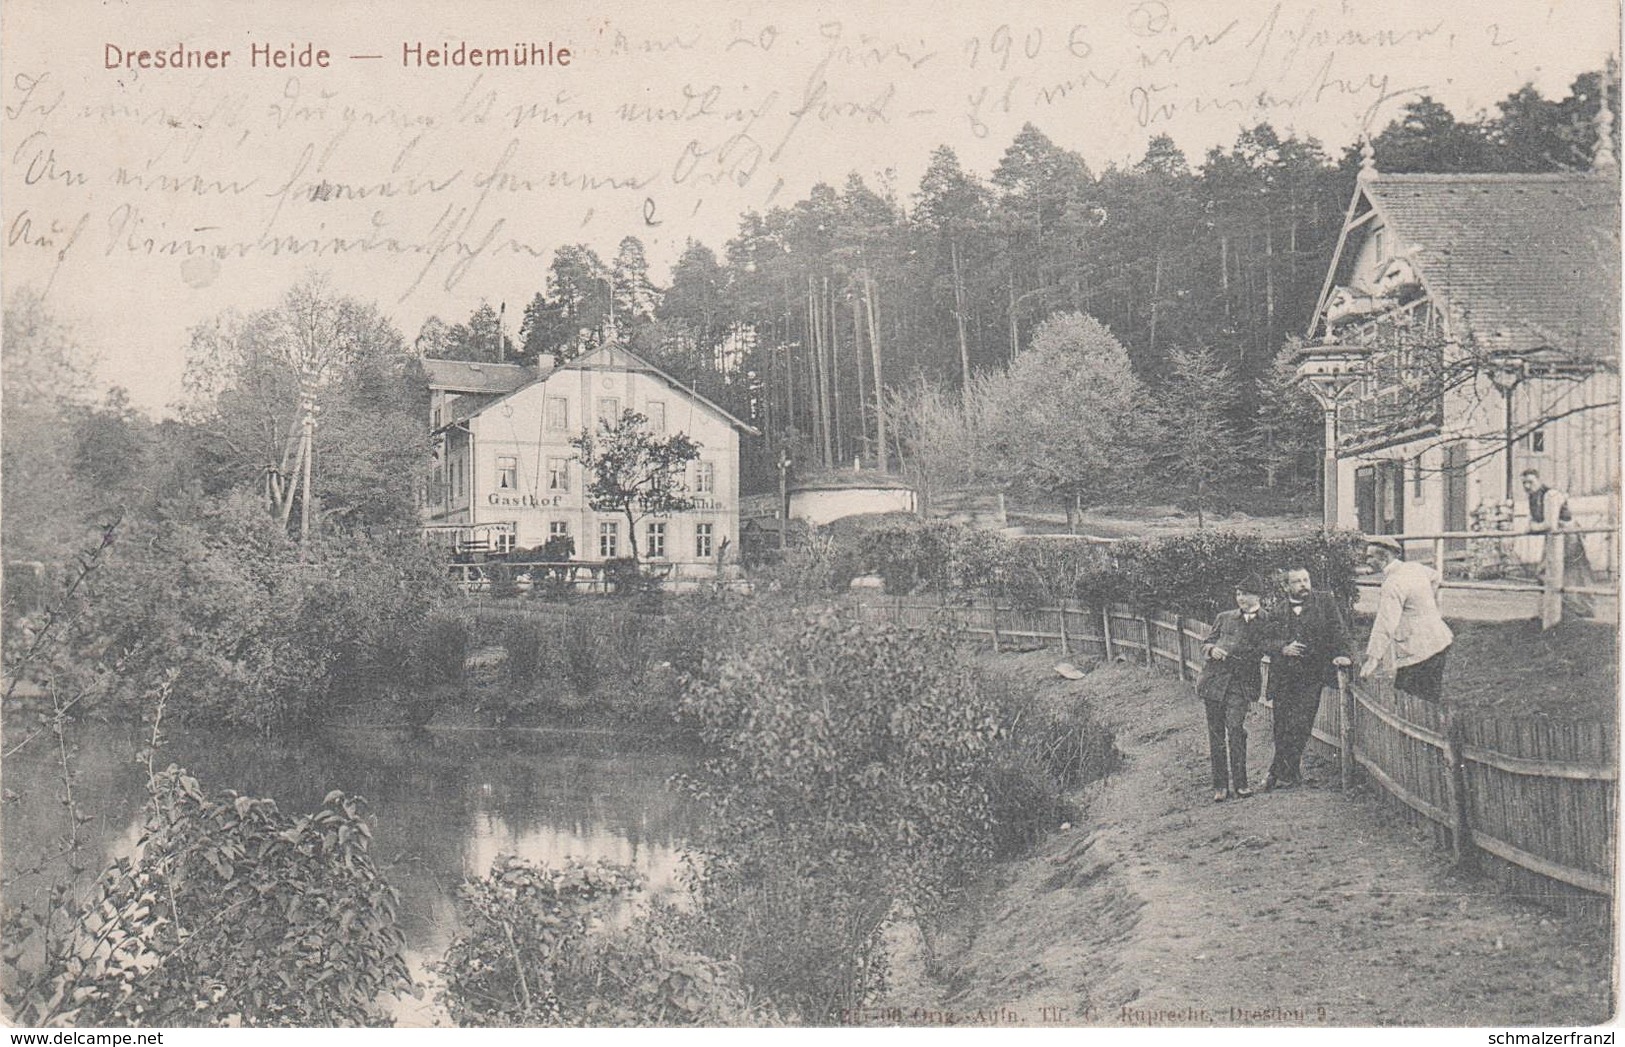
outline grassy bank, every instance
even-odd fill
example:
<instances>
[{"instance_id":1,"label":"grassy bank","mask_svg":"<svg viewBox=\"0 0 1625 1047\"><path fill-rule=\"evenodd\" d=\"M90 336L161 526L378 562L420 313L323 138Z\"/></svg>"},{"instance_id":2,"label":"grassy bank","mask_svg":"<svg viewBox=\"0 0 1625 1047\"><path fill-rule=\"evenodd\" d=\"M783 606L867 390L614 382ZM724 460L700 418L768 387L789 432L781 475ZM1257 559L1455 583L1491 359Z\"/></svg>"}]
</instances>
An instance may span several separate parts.
<instances>
[{"instance_id":1,"label":"grassy bank","mask_svg":"<svg viewBox=\"0 0 1625 1047\"><path fill-rule=\"evenodd\" d=\"M1107 779L1069 794L1083 816L1039 840L1036 851L990 868L927 964L914 934L894 933L894 991L867 1012L903 1024L996 1022L1009 1025L1186 1026L1582 1025L1605 1020L1610 1012L1611 935L1605 929L1529 907L1486 880L1465 875L1378 802L1329 788L1296 789L1218 805L1209 802L1206 729L1200 704L1180 680L1125 664L1104 666L1073 683L1053 676L1054 651L999 656L1002 676L1060 701L1086 702L1112 731L1123 758ZM1254 713L1249 722L1252 777L1260 778L1271 757L1268 721Z\"/></svg>"},{"instance_id":2,"label":"grassy bank","mask_svg":"<svg viewBox=\"0 0 1625 1047\"><path fill-rule=\"evenodd\" d=\"M586 598L566 601L533 601L445 607L434 613L417 656L421 669L414 685L382 695L362 695L330 706L328 720L338 724L465 728L579 728L672 730L679 679L698 668L708 637L726 612L716 600L668 600L659 614L649 614L629 601Z\"/></svg>"}]
</instances>

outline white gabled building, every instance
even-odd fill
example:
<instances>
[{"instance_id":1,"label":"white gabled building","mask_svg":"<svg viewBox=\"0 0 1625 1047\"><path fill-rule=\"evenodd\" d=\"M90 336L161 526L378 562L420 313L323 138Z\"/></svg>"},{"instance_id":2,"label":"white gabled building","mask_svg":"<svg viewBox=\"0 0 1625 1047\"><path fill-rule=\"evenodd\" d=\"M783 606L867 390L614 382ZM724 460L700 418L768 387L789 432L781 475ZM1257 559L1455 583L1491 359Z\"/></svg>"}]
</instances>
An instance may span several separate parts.
<instances>
[{"instance_id":1,"label":"white gabled building","mask_svg":"<svg viewBox=\"0 0 1625 1047\"><path fill-rule=\"evenodd\" d=\"M690 511L640 520L637 545L645 562L673 564L675 577L704 577L714 572L725 540L737 547L739 532L739 438L756 430L621 346L610 344L556 367L426 360L436 458L422 513L426 530L494 552L539 546L560 534L573 538L578 561L601 561L631 555L625 516L591 510L585 493L586 477L570 441L603 419L618 419L626 408L645 415L656 433L685 433L701 447L699 460L689 466L686 484L695 505Z\"/></svg>"},{"instance_id":2,"label":"white gabled building","mask_svg":"<svg viewBox=\"0 0 1625 1047\"><path fill-rule=\"evenodd\" d=\"M1609 154L1593 171L1545 174L1389 174L1377 172L1368 153L1300 360L1316 356L1353 361L1358 380L1340 388L1332 427L1336 463L1329 523L1370 533L1429 533L1465 531L1511 495L1514 529L1523 529L1528 507L1516 479L1523 468L1537 468L1546 482L1569 493L1576 518L1584 526L1613 526L1619 488L1620 184Z\"/></svg>"}]
</instances>

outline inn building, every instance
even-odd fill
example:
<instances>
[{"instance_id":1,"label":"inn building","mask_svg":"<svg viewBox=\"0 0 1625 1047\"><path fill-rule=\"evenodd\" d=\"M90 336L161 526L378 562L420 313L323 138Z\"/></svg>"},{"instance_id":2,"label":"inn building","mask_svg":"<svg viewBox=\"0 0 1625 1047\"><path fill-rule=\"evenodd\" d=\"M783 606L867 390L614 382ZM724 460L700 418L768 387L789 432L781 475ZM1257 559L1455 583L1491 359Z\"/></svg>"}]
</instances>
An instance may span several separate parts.
<instances>
[{"instance_id":1,"label":"inn building","mask_svg":"<svg viewBox=\"0 0 1625 1047\"><path fill-rule=\"evenodd\" d=\"M1368 533L1423 534L1526 527L1529 509L1517 478L1524 468L1537 468L1545 482L1568 493L1580 526L1615 526L1619 488L1620 184L1605 121L1593 170L1545 174L1386 174L1378 171L1369 147L1298 365L1327 412L1327 523ZM1592 537L1597 557L1609 556L1601 535Z\"/></svg>"},{"instance_id":2,"label":"inn building","mask_svg":"<svg viewBox=\"0 0 1625 1047\"><path fill-rule=\"evenodd\" d=\"M699 459L689 465L686 486L695 506L691 510L638 521L637 545L644 562L670 564L675 578L713 575L725 542L737 545L739 533L739 444L741 433L756 434L756 430L620 345L611 344L555 367L429 359L423 362L428 378L434 460L422 510L425 535L455 549L500 552L536 547L564 535L574 541L575 560L606 561L631 554L626 517L591 509L585 490L587 479L570 440L604 420L616 421L627 408L646 416L655 434L685 433L701 447Z\"/></svg>"}]
</instances>

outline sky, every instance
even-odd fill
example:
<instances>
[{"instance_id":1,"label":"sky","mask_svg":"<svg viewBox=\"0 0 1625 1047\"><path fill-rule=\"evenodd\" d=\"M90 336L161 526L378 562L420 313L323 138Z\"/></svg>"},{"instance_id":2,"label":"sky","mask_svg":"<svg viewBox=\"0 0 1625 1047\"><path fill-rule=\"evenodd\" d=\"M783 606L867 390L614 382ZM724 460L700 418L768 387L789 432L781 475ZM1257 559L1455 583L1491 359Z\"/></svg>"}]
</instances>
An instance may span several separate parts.
<instances>
[{"instance_id":1,"label":"sky","mask_svg":"<svg viewBox=\"0 0 1625 1047\"><path fill-rule=\"evenodd\" d=\"M1467 118L1531 81L1550 98L1619 51L1619 7L1601 0L1413 2L1186 0L860 4L856 2L519 3L145 3L9 0L0 12L2 291L38 293L93 357L98 387L125 386L135 404L159 414L180 397L189 328L224 311L270 307L308 269L325 271L339 291L377 303L410 341L428 315L462 321L482 300L505 305L511 333L559 244L586 242L607 259L627 234L645 241L658 281L690 237L720 250L745 212L794 203L820 180L839 185L853 170L909 203L933 148L950 144L966 167L985 175L1027 121L1098 169L1137 161L1151 135L1168 133L1193 161L1258 122L1321 139L1333 155L1367 129L1380 130L1408 101L1429 94ZM501 48L510 65L469 65Z\"/></svg>"}]
</instances>

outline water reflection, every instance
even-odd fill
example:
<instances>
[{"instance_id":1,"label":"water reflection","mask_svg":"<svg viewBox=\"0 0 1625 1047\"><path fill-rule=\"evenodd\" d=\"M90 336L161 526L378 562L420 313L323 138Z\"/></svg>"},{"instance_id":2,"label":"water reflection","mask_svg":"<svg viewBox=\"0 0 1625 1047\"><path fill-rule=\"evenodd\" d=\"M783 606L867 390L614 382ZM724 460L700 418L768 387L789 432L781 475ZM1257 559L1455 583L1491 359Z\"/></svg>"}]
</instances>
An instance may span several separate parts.
<instances>
[{"instance_id":1,"label":"water reflection","mask_svg":"<svg viewBox=\"0 0 1625 1047\"><path fill-rule=\"evenodd\" d=\"M400 893L410 964L419 976L443 953L456 929L453 894L462 879L484 873L499 852L558 863L568 856L608 859L638 867L655 897L679 892L680 847L690 834L692 810L669 778L691 766L692 757L654 739L595 732L545 732L333 730L272 741L217 731L174 732L159 761L180 763L197 776L210 796L219 799L226 790L273 799L289 814L313 810L332 788L366 797L375 820L374 857ZM74 796L95 838L94 867L133 851L139 832L145 770L134 761L141 741L131 729L92 726L79 731ZM4 762L0 780L18 798L4 807L3 862L7 879L56 849L65 826L54 740L44 735ZM424 1024L444 1017L428 1005L409 1000L398 1017L403 1024ZM25 878L7 889L12 904L44 890L54 876Z\"/></svg>"}]
</instances>

